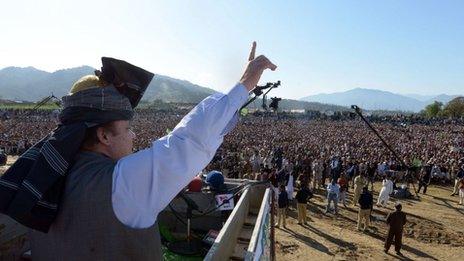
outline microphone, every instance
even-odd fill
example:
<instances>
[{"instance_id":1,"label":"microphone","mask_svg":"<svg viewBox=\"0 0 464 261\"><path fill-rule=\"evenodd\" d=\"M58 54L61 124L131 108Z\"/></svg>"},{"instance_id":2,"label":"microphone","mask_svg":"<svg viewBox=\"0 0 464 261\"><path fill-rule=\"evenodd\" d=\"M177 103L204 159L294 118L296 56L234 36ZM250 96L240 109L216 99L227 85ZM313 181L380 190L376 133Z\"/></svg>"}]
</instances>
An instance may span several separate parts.
<instances>
[{"instance_id":1,"label":"microphone","mask_svg":"<svg viewBox=\"0 0 464 261\"><path fill-rule=\"evenodd\" d=\"M261 95L263 90L267 89L273 87L271 88L276 88L281 85L281 81L279 79L278 81L274 83L270 82L267 83L263 86L256 86L253 90L253 91L257 96Z\"/></svg>"}]
</instances>

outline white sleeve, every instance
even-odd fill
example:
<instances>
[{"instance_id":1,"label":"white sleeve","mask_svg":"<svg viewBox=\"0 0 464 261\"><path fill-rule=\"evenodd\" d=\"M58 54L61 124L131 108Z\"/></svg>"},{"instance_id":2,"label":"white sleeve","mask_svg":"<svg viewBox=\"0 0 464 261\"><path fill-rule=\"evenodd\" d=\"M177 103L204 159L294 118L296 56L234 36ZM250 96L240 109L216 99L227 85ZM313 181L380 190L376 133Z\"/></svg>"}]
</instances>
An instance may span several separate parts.
<instances>
[{"instance_id":1,"label":"white sleeve","mask_svg":"<svg viewBox=\"0 0 464 261\"><path fill-rule=\"evenodd\" d=\"M113 209L116 216L123 224L133 228L145 228L154 224L157 216L180 191L184 187L210 162L221 143L225 134L233 128L238 120L237 111L246 101L248 96L248 91L242 84L238 84L226 94L216 93L206 98L201 102L181 120L171 133L153 142L151 147L120 159L117 163L113 172L112 201Z\"/></svg>"}]
</instances>

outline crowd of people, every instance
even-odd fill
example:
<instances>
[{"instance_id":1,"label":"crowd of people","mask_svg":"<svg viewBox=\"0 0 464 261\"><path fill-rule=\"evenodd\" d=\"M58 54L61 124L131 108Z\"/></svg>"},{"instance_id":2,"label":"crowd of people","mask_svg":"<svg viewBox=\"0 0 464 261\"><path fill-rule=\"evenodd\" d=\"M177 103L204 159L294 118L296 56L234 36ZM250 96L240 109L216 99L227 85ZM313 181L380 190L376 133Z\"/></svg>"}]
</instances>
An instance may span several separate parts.
<instances>
[{"instance_id":1,"label":"crowd of people","mask_svg":"<svg viewBox=\"0 0 464 261\"><path fill-rule=\"evenodd\" d=\"M326 120L297 118L258 117L250 116L243 119L239 127L228 136L212 164L214 168L223 170L226 175L233 177L258 178L269 173L263 173L262 169L272 169L273 162L278 161L291 168L295 177L307 178L314 177L313 182L323 185L325 180L330 178L330 162L336 156L339 160L341 172L347 172L349 181L357 174L362 172L372 179L377 175L383 177L388 170L398 171L402 169L402 165L373 133L369 131L359 119L343 120ZM464 125L450 124L425 125L421 124L398 125L387 122L373 124L389 144L393 147L406 163L418 167L427 166L432 180L447 182L453 180L460 166L460 160L463 154L461 148L462 144L461 135Z\"/></svg>"},{"instance_id":2,"label":"crowd of people","mask_svg":"<svg viewBox=\"0 0 464 261\"><path fill-rule=\"evenodd\" d=\"M263 179L282 166L292 171L295 178L312 178L312 182L321 186L325 184L325 179L330 179L331 160L337 156L341 173L347 173L349 183L359 173L365 173L368 178L383 177L388 170L397 171L402 169L402 164L358 118L349 117L333 119L329 118L296 116L277 116L273 114L250 114L241 119L240 123L225 139L223 144L207 169L221 170L226 177L237 178ZM432 181L447 182L453 181L460 167L463 155L464 141L462 137L464 124L453 122L424 122L416 118L396 117L380 118L372 115L373 124L390 145L406 163L418 167L426 167ZM10 110L3 110L1 114L8 115L0 120L0 149L9 155L19 155L45 135L56 127L57 113L52 111ZM136 151L150 146L151 141L164 135L174 128L176 123L189 111L185 109L162 111L140 109L132 123L132 127L137 136L134 147ZM409 123L399 124L399 119Z\"/></svg>"},{"instance_id":3,"label":"crowd of people","mask_svg":"<svg viewBox=\"0 0 464 261\"><path fill-rule=\"evenodd\" d=\"M25 152L30 147L40 140L43 136L51 131L55 128L57 123L56 112L48 110L37 110L37 111L17 109L0 110L0 150L9 155L19 155Z\"/></svg>"},{"instance_id":4,"label":"crowd of people","mask_svg":"<svg viewBox=\"0 0 464 261\"><path fill-rule=\"evenodd\" d=\"M371 116L369 118L377 130L397 153L397 157L383 145L381 141L364 124L352 114L336 114L333 118L315 114L293 114L255 113L242 117L237 127L225 138L224 142L205 171L218 170L226 177L260 180L269 180L274 185L278 210L278 225L286 225L286 210L294 195L293 188L298 187L295 200L298 211L298 222L302 224L306 223L306 203L312 196L314 190L325 191L327 198L326 213L333 212L338 214L338 202L347 205L346 194L353 187L353 199L351 203L359 206L358 230L369 228L369 216L374 203L368 187L373 188L374 180L383 180L376 206L385 207L397 186L397 181L418 182L419 191L426 193L427 187L431 182L450 183L454 185L453 195L460 194L460 203L464 204L464 142L463 138L464 124L460 121L429 121L416 116L389 116L385 117ZM3 110L0 114L0 151L8 155L20 155L41 138L55 128L58 121L57 112L44 110ZM190 109L186 108L166 111L147 109L138 110L131 125L137 136L134 146L135 151L149 147L152 141L169 133ZM386 251L392 243L392 237L401 237L393 229L387 238Z\"/></svg>"},{"instance_id":5,"label":"crowd of people","mask_svg":"<svg viewBox=\"0 0 464 261\"><path fill-rule=\"evenodd\" d=\"M349 185L356 187L356 195L360 195L362 188L361 184L356 184L356 176L363 176L367 183L386 178L396 187L396 181L403 179L406 172L403 162L411 166L414 180L419 180L419 188L425 193L429 182L455 183L455 195L459 185L459 171L464 163L464 142L463 138L464 124L456 120L436 121L424 120L417 116L370 116L373 125L402 159L395 157L365 125L352 114L336 114L329 118L316 113L300 114L288 114L254 113L241 118L237 127L228 135L206 170L219 170L228 178L243 178L260 180L275 179L280 181L291 172L293 183L310 183L312 188L323 188L332 180L337 180L341 177L340 201L346 205L344 194ZM0 132L0 151L8 155L20 155L41 138L55 128L58 120L56 111L44 110L28 110L10 109L1 111ZM170 132L190 108L163 111L150 109L139 109L131 125L137 136L134 146L135 151L149 147L152 141ZM387 194L391 194L392 186L388 185Z\"/></svg>"},{"instance_id":6,"label":"crowd of people","mask_svg":"<svg viewBox=\"0 0 464 261\"><path fill-rule=\"evenodd\" d=\"M225 138L224 142L205 171L220 170L225 177L261 180L274 179L278 181L287 180L290 172L292 177L292 183L309 183L313 189L324 187L333 180L338 181L341 177L340 201L346 205L345 194L349 186L355 187L355 197L361 194L363 182L355 176L362 176L366 183L372 185L375 180L383 180L388 186L382 195L390 195L397 182L405 178L405 173L409 173L410 182L418 181L418 187L425 193L430 182L454 183L455 187L453 194L458 194L460 178L464 155L464 124L458 120L448 120L434 121L423 119L418 116L368 116L373 125L401 158L395 157L363 123L351 113L333 115L329 117L314 113L302 114L283 113L279 114L258 112L242 117L237 127ZM58 121L57 112L48 110L28 110L11 109L0 111L0 151L8 155L20 155L42 137L54 129ZM190 108L171 110L139 109L131 125L136 135L134 150L140 150L149 146L152 141L169 133ZM403 162L411 167L406 168Z\"/></svg>"}]
</instances>

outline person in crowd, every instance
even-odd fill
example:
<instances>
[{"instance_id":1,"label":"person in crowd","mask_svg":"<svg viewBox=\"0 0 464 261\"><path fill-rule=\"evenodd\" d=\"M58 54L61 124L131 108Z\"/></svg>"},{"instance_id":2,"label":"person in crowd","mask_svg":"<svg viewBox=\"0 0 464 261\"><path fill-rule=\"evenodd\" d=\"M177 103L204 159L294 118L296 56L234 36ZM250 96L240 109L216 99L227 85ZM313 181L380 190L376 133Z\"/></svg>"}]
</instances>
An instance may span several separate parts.
<instances>
[{"instance_id":1,"label":"person in crowd","mask_svg":"<svg viewBox=\"0 0 464 261\"><path fill-rule=\"evenodd\" d=\"M327 204L325 213L329 213L330 209L331 202L333 202L334 213L337 214L338 214L338 203L339 199L340 187L337 183L335 179L334 179L328 184L327 189Z\"/></svg>"},{"instance_id":2,"label":"person in crowd","mask_svg":"<svg viewBox=\"0 0 464 261\"><path fill-rule=\"evenodd\" d=\"M313 172L313 190L321 188L322 184L323 186L322 175L323 171L323 167L319 160L315 159L317 160L314 160L312 168Z\"/></svg>"},{"instance_id":3,"label":"person in crowd","mask_svg":"<svg viewBox=\"0 0 464 261\"><path fill-rule=\"evenodd\" d=\"M459 169L456 174L455 179L454 187L451 196L458 195L458 194L460 190L459 188L460 182L464 177L464 163Z\"/></svg>"},{"instance_id":4,"label":"person in crowd","mask_svg":"<svg viewBox=\"0 0 464 261\"><path fill-rule=\"evenodd\" d=\"M353 205L356 205L359 199L359 197L362 191L362 188L367 185L367 181L364 177L363 175L359 175L354 178L354 184L353 201Z\"/></svg>"},{"instance_id":5,"label":"person in crowd","mask_svg":"<svg viewBox=\"0 0 464 261\"><path fill-rule=\"evenodd\" d=\"M288 164L287 171L287 176L289 176L285 179L287 180L286 186L286 190L288 194L288 198L290 203L290 206L294 208L293 196L294 194L294 179L293 172L290 166Z\"/></svg>"},{"instance_id":6,"label":"person in crowd","mask_svg":"<svg viewBox=\"0 0 464 261\"><path fill-rule=\"evenodd\" d=\"M390 173L387 173L385 176L384 180L382 182L382 188L381 188L377 202L377 206L380 206L387 207L390 196L393 192L393 182L392 182Z\"/></svg>"},{"instance_id":7,"label":"person in crowd","mask_svg":"<svg viewBox=\"0 0 464 261\"><path fill-rule=\"evenodd\" d=\"M252 167L253 174L254 173L258 173L260 169L260 167L262 163L262 159L259 153L259 150L255 150L251 158L250 159Z\"/></svg>"},{"instance_id":8,"label":"person in crowd","mask_svg":"<svg viewBox=\"0 0 464 261\"><path fill-rule=\"evenodd\" d=\"M459 204L462 205L464 204L464 177L459 180Z\"/></svg>"},{"instance_id":9,"label":"person in crowd","mask_svg":"<svg viewBox=\"0 0 464 261\"><path fill-rule=\"evenodd\" d=\"M431 181L431 166L430 166L426 165L428 166L423 167L420 174L418 188L417 193L420 193L421 188L423 188L423 194L426 194L427 188Z\"/></svg>"},{"instance_id":10,"label":"person in crowd","mask_svg":"<svg viewBox=\"0 0 464 261\"><path fill-rule=\"evenodd\" d=\"M302 183L301 186L300 190L298 191L296 195L298 215L298 224L302 225L307 224L307 204L308 200L312 198L313 194L306 183Z\"/></svg>"},{"instance_id":11,"label":"person in crowd","mask_svg":"<svg viewBox=\"0 0 464 261\"><path fill-rule=\"evenodd\" d=\"M379 164L377 170L378 174L380 177L384 177L385 173L388 169L388 166L386 161L383 161L383 162Z\"/></svg>"},{"instance_id":12,"label":"person in crowd","mask_svg":"<svg viewBox=\"0 0 464 261\"><path fill-rule=\"evenodd\" d=\"M289 202L288 197L287 191L285 189L285 185L280 185L279 189L278 200L278 221L276 225L276 227L280 227L282 224L285 229L286 227L286 211L288 207Z\"/></svg>"},{"instance_id":13,"label":"person in crowd","mask_svg":"<svg viewBox=\"0 0 464 261\"><path fill-rule=\"evenodd\" d=\"M369 229L371 212L373 207L373 197L371 193L369 191L367 186L363 187L363 191L358 201L359 205L358 218L357 229L365 231L367 229Z\"/></svg>"},{"instance_id":14,"label":"person in crowd","mask_svg":"<svg viewBox=\"0 0 464 261\"><path fill-rule=\"evenodd\" d=\"M337 183L339 184L340 188L340 200L343 205L346 209L347 206L346 201L346 196L348 189L348 180L346 179L346 175L342 174L338 180Z\"/></svg>"},{"instance_id":15,"label":"person in crowd","mask_svg":"<svg viewBox=\"0 0 464 261\"><path fill-rule=\"evenodd\" d=\"M396 253L401 256L402 240L403 228L407 221L406 215L402 210L402 206L400 203L396 203L395 207L395 211L391 212L387 215L386 221L388 228L387 236L385 241L384 250L387 254L393 242L394 242L395 248Z\"/></svg>"},{"instance_id":16,"label":"person in crowd","mask_svg":"<svg viewBox=\"0 0 464 261\"><path fill-rule=\"evenodd\" d=\"M376 176L376 168L374 163L370 162L367 165L367 170L366 170L368 182L371 186L370 190L373 191L374 189L374 184Z\"/></svg>"},{"instance_id":17,"label":"person in crowd","mask_svg":"<svg viewBox=\"0 0 464 261\"><path fill-rule=\"evenodd\" d=\"M337 181L341 174L343 169L342 170L342 165L343 163L340 157L341 156L336 155L335 157L334 155L330 161L330 174L331 180L333 180Z\"/></svg>"}]
</instances>

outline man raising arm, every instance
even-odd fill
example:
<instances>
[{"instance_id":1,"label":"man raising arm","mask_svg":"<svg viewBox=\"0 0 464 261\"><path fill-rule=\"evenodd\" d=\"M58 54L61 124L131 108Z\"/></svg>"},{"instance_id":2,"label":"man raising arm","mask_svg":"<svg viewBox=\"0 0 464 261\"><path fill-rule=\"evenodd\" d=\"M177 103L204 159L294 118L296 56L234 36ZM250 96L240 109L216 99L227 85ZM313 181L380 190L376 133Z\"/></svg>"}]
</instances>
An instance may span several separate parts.
<instances>
[{"instance_id":1,"label":"man raising arm","mask_svg":"<svg viewBox=\"0 0 464 261\"><path fill-rule=\"evenodd\" d=\"M156 217L190 180L210 162L223 140L224 135L236 124L238 117L237 112L247 99L249 93L256 85L265 69L275 70L276 66L263 56L254 57L257 43L253 42L247 67L239 83L226 94L217 93L208 97L201 102L180 121L171 133L153 142L151 147L120 159L115 167L113 175L113 194L112 198L114 210L119 220L129 226L136 228L150 227L155 221Z\"/></svg>"},{"instance_id":2,"label":"man raising arm","mask_svg":"<svg viewBox=\"0 0 464 261\"><path fill-rule=\"evenodd\" d=\"M254 42L247 66L240 82L226 94L216 93L206 98L182 119L171 133L152 143L151 147L132 154L132 142L135 137L129 126L129 121L133 113L132 109L139 99L127 100L120 92L120 88L131 88L117 77L127 75L126 64L115 66L114 77L108 77L104 71L96 77L90 76L75 84L70 94L65 98L64 123L82 120L82 107L89 112L84 123L97 118L101 123L86 130L86 136L66 177L66 183L58 214L46 234L36 231L32 232L31 243L33 260L162 260L160 236L156 224L157 216L188 182L210 162L226 134L236 124L238 117L237 111L246 101L249 93L257 84L263 71L267 69L275 70L276 66L263 56L254 57L256 46ZM52 166L64 171L56 157L49 157ZM111 80L110 84L103 82L100 76ZM51 149L48 143L46 149Z\"/></svg>"},{"instance_id":3,"label":"man raising arm","mask_svg":"<svg viewBox=\"0 0 464 261\"><path fill-rule=\"evenodd\" d=\"M210 162L221 143L225 134L236 124L238 117L237 111L246 101L249 93L257 84L264 69L276 70L276 66L262 55L254 58L257 43L253 42L247 67L239 83L226 94L216 93L206 98L184 117L171 133L161 139L154 141L151 147L120 159L115 168L113 175L113 189L112 200L115 213L119 220L129 226L136 228L150 227L155 221L157 216L188 182Z\"/></svg>"}]
</instances>

